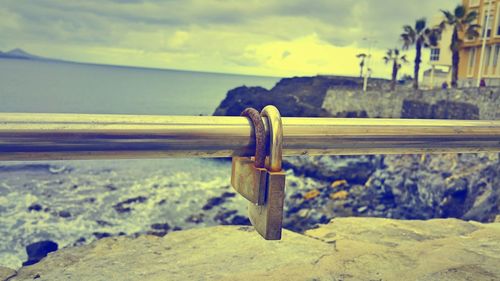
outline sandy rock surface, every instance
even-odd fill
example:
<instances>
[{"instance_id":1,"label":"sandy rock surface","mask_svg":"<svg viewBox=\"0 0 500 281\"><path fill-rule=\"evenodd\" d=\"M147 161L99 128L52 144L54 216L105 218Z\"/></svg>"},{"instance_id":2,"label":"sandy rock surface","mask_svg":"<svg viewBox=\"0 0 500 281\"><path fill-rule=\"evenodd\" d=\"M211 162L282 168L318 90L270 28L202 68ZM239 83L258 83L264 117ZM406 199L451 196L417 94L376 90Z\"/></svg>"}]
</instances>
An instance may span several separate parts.
<instances>
[{"instance_id":1,"label":"sandy rock surface","mask_svg":"<svg viewBox=\"0 0 500 281\"><path fill-rule=\"evenodd\" d=\"M16 276L10 280L228 280L500 280L500 223L484 224L453 219L422 221L409 221L369 218L339 218L317 229L307 231L305 236L285 230L282 241L265 241L249 226L222 226L174 232L163 237L143 236L138 238L116 237L102 239L89 245L59 250L35 265L21 268Z\"/></svg>"},{"instance_id":2,"label":"sandy rock surface","mask_svg":"<svg viewBox=\"0 0 500 281\"><path fill-rule=\"evenodd\" d=\"M0 266L0 280L6 280L11 277L15 275L16 273L16 271L12 269Z\"/></svg>"}]
</instances>

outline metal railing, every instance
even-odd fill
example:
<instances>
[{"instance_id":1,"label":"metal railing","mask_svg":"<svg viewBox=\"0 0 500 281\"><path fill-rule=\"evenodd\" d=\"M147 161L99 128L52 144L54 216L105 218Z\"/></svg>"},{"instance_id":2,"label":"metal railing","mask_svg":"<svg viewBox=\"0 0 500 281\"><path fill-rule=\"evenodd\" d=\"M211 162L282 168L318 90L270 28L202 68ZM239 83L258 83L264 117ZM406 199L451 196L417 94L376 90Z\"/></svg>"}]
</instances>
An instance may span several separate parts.
<instances>
[{"instance_id":1,"label":"metal railing","mask_svg":"<svg viewBox=\"0 0 500 281\"><path fill-rule=\"evenodd\" d=\"M248 119L241 117L103 115L0 113L0 160L49 160L72 159L125 158L194 157L216 157L249 156L253 154L255 145L252 127ZM331 118L282 118L283 128L283 156L304 155L342 155L435 153L500 151L500 121L423 120L409 119L353 119Z\"/></svg>"}]
</instances>

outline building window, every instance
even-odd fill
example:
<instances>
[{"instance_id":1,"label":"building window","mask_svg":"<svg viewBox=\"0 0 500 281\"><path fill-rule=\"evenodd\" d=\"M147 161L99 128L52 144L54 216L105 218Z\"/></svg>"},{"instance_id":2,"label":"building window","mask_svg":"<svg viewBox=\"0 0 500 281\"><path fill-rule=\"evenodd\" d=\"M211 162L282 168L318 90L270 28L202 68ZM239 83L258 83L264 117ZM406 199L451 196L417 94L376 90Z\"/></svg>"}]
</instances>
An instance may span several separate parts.
<instances>
[{"instance_id":1,"label":"building window","mask_svg":"<svg viewBox=\"0 0 500 281\"><path fill-rule=\"evenodd\" d=\"M484 75L488 75L489 73L489 68L491 56L492 46L487 46L485 50L485 54L483 66L483 73Z\"/></svg>"},{"instance_id":2,"label":"building window","mask_svg":"<svg viewBox=\"0 0 500 281\"><path fill-rule=\"evenodd\" d=\"M470 0L469 2L469 6L479 6L480 2L480 0Z\"/></svg>"},{"instance_id":3,"label":"building window","mask_svg":"<svg viewBox=\"0 0 500 281\"><path fill-rule=\"evenodd\" d=\"M471 48L470 50L469 48L469 57L468 64L467 75L472 77L474 68L476 55L476 50L475 48Z\"/></svg>"},{"instance_id":4,"label":"building window","mask_svg":"<svg viewBox=\"0 0 500 281\"><path fill-rule=\"evenodd\" d=\"M500 5L497 5L497 11L496 22L497 20L496 26L497 24L496 36L500 36Z\"/></svg>"},{"instance_id":5,"label":"building window","mask_svg":"<svg viewBox=\"0 0 500 281\"><path fill-rule=\"evenodd\" d=\"M494 25L494 20L495 20L494 16L494 12L485 8L483 11L483 21L481 22L482 30L482 38L487 37L485 38L490 38L491 36L492 29ZM488 24L485 23L489 22L488 23ZM488 18L489 15L489 20Z\"/></svg>"},{"instance_id":6,"label":"building window","mask_svg":"<svg viewBox=\"0 0 500 281\"><path fill-rule=\"evenodd\" d=\"M431 51L430 60L433 61L439 61L440 51L440 49L438 48L432 48Z\"/></svg>"},{"instance_id":7,"label":"building window","mask_svg":"<svg viewBox=\"0 0 500 281\"><path fill-rule=\"evenodd\" d=\"M496 67L498 63L498 60L500 52L500 45L498 44L496 45L495 46L495 51L494 53L492 66Z\"/></svg>"},{"instance_id":8,"label":"building window","mask_svg":"<svg viewBox=\"0 0 500 281\"><path fill-rule=\"evenodd\" d=\"M492 74L497 74L499 73L498 68L498 61L500 53L500 46L498 43L496 46L495 44L495 49L493 57L492 65L492 69L494 73Z\"/></svg>"},{"instance_id":9,"label":"building window","mask_svg":"<svg viewBox=\"0 0 500 281\"><path fill-rule=\"evenodd\" d=\"M477 19L481 16L479 14L477 18L476 16L476 19L470 24L479 24L479 19ZM473 37L469 36L468 35L465 39L465 41L473 41L474 39ZM476 11L474 12L479 13L479 10L477 9L471 9L470 12ZM482 28L482 32L484 36L484 28Z\"/></svg>"},{"instance_id":10,"label":"building window","mask_svg":"<svg viewBox=\"0 0 500 281\"><path fill-rule=\"evenodd\" d=\"M490 23L486 14L484 17L484 18L482 26L483 26L482 34L482 38L487 37L485 38L489 38L491 35L491 21ZM488 21L488 25L487 30L486 27L486 21L487 23ZM486 32L486 34L485 35L485 30Z\"/></svg>"}]
</instances>

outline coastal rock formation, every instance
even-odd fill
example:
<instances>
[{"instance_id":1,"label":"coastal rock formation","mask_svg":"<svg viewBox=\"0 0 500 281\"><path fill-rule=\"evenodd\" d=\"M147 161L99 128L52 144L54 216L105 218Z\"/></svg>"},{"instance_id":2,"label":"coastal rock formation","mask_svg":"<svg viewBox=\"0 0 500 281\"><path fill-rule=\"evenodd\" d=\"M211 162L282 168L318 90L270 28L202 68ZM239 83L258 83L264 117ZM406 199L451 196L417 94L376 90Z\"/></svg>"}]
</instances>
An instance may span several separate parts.
<instances>
[{"instance_id":1,"label":"coastal rock formation","mask_svg":"<svg viewBox=\"0 0 500 281\"><path fill-rule=\"evenodd\" d=\"M355 161L358 157L346 157L336 156L328 157L333 164L323 160L317 161L317 165L324 165L319 170L328 172L329 167L334 170L329 173L330 177L321 177L322 181L319 185L299 188L287 185L287 200L285 206L285 226L291 230L301 232L336 217L355 216L406 219L457 218L486 222L493 221L500 212L500 160L498 154L484 153L478 154L411 155L390 155L373 157L378 160L372 166L359 164ZM309 160L304 156L298 160L294 158L287 160L287 165L295 164L294 170L301 171L302 166L305 172L313 165L307 161L314 162L315 157ZM341 168L343 163L351 163L350 169ZM353 175L368 175L368 177L353 177ZM346 171L343 175L338 171ZM346 162L346 158L353 160ZM358 159L370 159L367 157Z\"/></svg>"},{"instance_id":2,"label":"coastal rock formation","mask_svg":"<svg viewBox=\"0 0 500 281\"><path fill-rule=\"evenodd\" d=\"M500 204L500 167L499 154L493 153L484 153L480 154L456 154L430 155L408 155L386 156L384 160L385 169L376 171L365 185L369 192L364 196L369 200L381 203L376 198L386 197L386 209L378 213L368 211L368 215L374 215L394 218L425 219L440 217L444 218L452 217L485 222L494 220L496 215L500 212L499 208Z\"/></svg>"},{"instance_id":3,"label":"coastal rock formation","mask_svg":"<svg viewBox=\"0 0 500 281\"><path fill-rule=\"evenodd\" d=\"M364 184L373 173L380 167L382 156L341 156L337 157L325 156L309 156L305 157L288 157L284 159L284 168L291 168L296 174L332 182L336 180L346 180L352 183L359 183Z\"/></svg>"},{"instance_id":4,"label":"coastal rock formation","mask_svg":"<svg viewBox=\"0 0 500 281\"><path fill-rule=\"evenodd\" d=\"M286 78L282 79L270 90L260 87L248 87L244 86L233 89L228 92L226 97L221 103L215 111L214 115L219 116L239 116L244 109L248 107L253 107L260 110L267 105L276 105L280 110L282 116L293 117L305 116L314 117L320 117L331 116L327 111L322 108L323 103L328 90L332 88L347 89L361 87L362 83L361 79L357 78L338 77L328 76L316 76L314 77L300 77ZM372 82L378 87L384 84L385 80L379 79Z\"/></svg>"},{"instance_id":5,"label":"coastal rock formation","mask_svg":"<svg viewBox=\"0 0 500 281\"><path fill-rule=\"evenodd\" d=\"M151 236L106 238L84 246L63 249L51 254L36 265L21 268L9 281L34 280L260 280L498 280L500 276L500 223L486 224L460 221L455 219L422 221L404 221L370 218L338 218L316 229L308 231L303 235L284 230L282 241L264 241L251 227L239 226L222 226L169 233L164 237Z\"/></svg>"},{"instance_id":6,"label":"coastal rock formation","mask_svg":"<svg viewBox=\"0 0 500 281\"><path fill-rule=\"evenodd\" d=\"M313 77L298 77L281 79L271 90L260 87L249 87L243 86L230 90L225 98L215 111L214 115L221 115L238 116L245 107L254 107L260 110L264 105L272 104L278 107L283 116L292 117L315 117L380 118L420 118L427 119L494 120L500 119L500 88L494 87L477 89L477 88L422 90L416 91L406 85L399 86L396 92L387 91L388 80L378 79L371 79L366 93L362 91L362 80L358 78L327 76L315 76Z\"/></svg>"},{"instance_id":7,"label":"coastal rock formation","mask_svg":"<svg viewBox=\"0 0 500 281\"><path fill-rule=\"evenodd\" d=\"M24 265L22 266L26 266L34 264L38 262L42 259L47 256L48 253L53 252L58 250L58 244L52 241L46 240L48 241L41 241L34 243L30 244L26 247L26 251L28 256L28 260L22 264Z\"/></svg>"},{"instance_id":8,"label":"coastal rock formation","mask_svg":"<svg viewBox=\"0 0 500 281\"><path fill-rule=\"evenodd\" d=\"M500 197L499 189L500 165L497 154L453 154L446 155L338 156L292 157L284 158L284 167L293 170L295 174L313 178L320 182L320 186L306 186L300 189L288 185L285 215L285 226L291 230L301 232L336 217L351 216L371 216L404 219L423 219L451 217L476 220L484 222L491 221L499 213ZM500 88L481 88L416 91L401 85L395 93L386 91L384 81L372 81L367 93L361 92L361 80L323 76L286 79L282 79L271 91L260 88L239 88L229 92L227 97L216 110L216 114L238 115L243 108L249 106L260 108L267 104L275 104L285 116L307 117L316 116L327 116L353 118L406 118L475 120L480 119L500 119ZM288 104L282 100L302 101ZM317 98L308 99L302 96Z\"/></svg>"}]
</instances>

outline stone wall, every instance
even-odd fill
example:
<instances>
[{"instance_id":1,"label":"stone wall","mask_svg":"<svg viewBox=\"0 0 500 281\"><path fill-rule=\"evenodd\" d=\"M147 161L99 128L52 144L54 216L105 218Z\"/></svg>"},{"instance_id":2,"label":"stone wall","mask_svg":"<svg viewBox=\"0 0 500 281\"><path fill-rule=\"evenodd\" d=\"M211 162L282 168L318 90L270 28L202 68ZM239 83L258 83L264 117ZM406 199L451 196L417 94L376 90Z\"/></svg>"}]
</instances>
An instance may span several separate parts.
<instances>
[{"instance_id":1,"label":"stone wall","mask_svg":"<svg viewBox=\"0 0 500 281\"><path fill-rule=\"evenodd\" d=\"M336 117L358 117L381 118L410 118L431 119L500 120L500 88L496 87L490 87L481 89L475 88L454 89L442 90L415 91L407 88L392 92L378 90L365 93L359 90L351 90L330 88L327 92L322 107Z\"/></svg>"}]
</instances>

